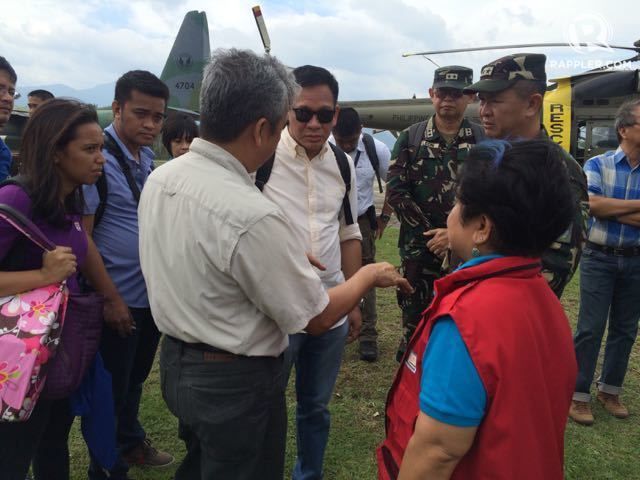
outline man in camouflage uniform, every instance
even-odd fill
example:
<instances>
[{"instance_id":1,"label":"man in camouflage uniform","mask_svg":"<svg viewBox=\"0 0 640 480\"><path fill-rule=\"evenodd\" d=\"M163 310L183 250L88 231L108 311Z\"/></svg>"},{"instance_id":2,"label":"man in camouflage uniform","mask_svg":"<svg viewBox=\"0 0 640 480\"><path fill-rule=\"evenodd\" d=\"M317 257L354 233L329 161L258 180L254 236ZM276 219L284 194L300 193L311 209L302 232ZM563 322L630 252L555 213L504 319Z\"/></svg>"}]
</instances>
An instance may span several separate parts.
<instances>
[{"instance_id":1,"label":"man in camouflage uniform","mask_svg":"<svg viewBox=\"0 0 640 480\"><path fill-rule=\"evenodd\" d=\"M541 123L543 99L546 88L545 55L521 53L500 58L482 67L480 80L463 91L467 93L477 93L480 100L480 117L487 136L491 138L513 140L549 139ZM587 222L589 215L589 209L586 178L581 167L569 153L563 150L566 164L575 201L575 213L573 222L568 229L542 256L543 272L553 291L560 298L566 285L572 277L578 265L586 236Z\"/></svg>"},{"instance_id":2,"label":"man in camouflage uniform","mask_svg":"<svg viewBox=\"0 0 640 480\"><path fill-rule=\"evenodd\" d=\"M402 311L403 336L397 355L400 359L424 309L429 305L433 295L433 282L442 275L441 265L448 248L448 241L446 233L446 218L453 205L455 193L455 182L458 169L467 156L469 149L484 137L481 128L464 118L464 111L475 95L463 95L463 89L471 84L473 73L469 68L457 66L439 67L435 72L433 86L428 90L436 113L427 120L413 125L399 136L392 153L392 163L389 169L387 182L389 203L394 209L401 224L399 240L399 249L404 275L415 289L413 294L398 293L398 302Z\"/></svg>"}]
</instances>

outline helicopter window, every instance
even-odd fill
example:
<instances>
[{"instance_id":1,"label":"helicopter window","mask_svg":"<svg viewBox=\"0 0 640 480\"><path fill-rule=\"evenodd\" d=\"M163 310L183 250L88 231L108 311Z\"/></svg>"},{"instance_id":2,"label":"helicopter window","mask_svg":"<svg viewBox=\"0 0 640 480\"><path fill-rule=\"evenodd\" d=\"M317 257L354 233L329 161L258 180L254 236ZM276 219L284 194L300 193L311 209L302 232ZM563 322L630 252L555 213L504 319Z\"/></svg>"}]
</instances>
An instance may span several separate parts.
<instances>
[{"instance_id":1,"label":"helicopter window","mask_svg":"<svg viewBox=\"0 0 640 480\"><path fill-rule=\"evenodd\" d=\"M618 142L615 128L612 126L594 126L592 129L592 145L596 148L601 148L610 149L618 147Z\"/></svg>"},{"instance_id":2,"label":"helicopter window","mask_svg":"<svg viewBox=\"0 0 640 480\"><path fill-rule=\"evenodd\" d=\"M599 105L607 105L609 104L609 100L607 99L597 99L596 104Z\"/></svg>"}]
</instances>

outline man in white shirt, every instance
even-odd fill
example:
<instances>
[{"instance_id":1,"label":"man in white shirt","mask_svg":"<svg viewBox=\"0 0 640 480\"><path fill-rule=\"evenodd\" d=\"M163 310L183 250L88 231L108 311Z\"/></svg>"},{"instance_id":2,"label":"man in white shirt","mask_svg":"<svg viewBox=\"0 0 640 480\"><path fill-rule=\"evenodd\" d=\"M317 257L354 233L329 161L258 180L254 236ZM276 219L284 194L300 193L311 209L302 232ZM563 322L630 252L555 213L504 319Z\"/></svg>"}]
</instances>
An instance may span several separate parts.
<instances>
[{"instance_id":1,"label":"man in white shirt","mask_svg":"<svg viewBox=\"0 0 640 480\"><path fill-rule=\"evenodd\" d=\"M327 142L338 115L338 83L330 72L323 68L309 65L294 69L293 74L301 88L288 115L288 124L278 145L268 181L263 185L263 194L283 210L291 223L296 241L325 268L319 272L324 288L317 292L319 296L324 296L323 290L341 284L361 267L361 236L357 221L357 194L355 172L352 160ZM358 337L361 321L360 309L356 308L328 332L321 336L311 336L301 331L290 336L290 345L285 355L285 367L289 373L294 364L296 369L297 410L296 414L298 446L297 459L292 479L322 479L322 464L330 426L329 403L341 363L345 342ZM347 172L341 173L341 160L346 167ZM347 190L345 174L351 184Z\"/></svg>"},{"instance_id":2,"label":"man in white shirt","mask_svg":"<svg viewBox=\"0 0 640 480\"><path fill-rule=\"evenodd\" d=\"M340 109L336 125L333 129L333 141L353 159L355 168L357 184L358 222L362 237L362 265L375 263L375 242L382 234L393 210L385 201L380 216L377 216L374 200L374 188L378 188L380 193L383 193L382 182L386 180L391 154L389 148L382 142L370 135L362 132L362 124L359 115L355 109L349 107ZM376 292L373 288L363 297L362 316L362 327L359 339L360 359L371 362L377 360L378 356L376 321L377 323Z\"/></svg>"},{"instance_id":3,"label":"man in white shirt","mask_svg":"<svg viewBox=\"0 0 640 480\"><path fill-rule=\"evenodd\" d=\"M194 139L189 152L153 171L142 192L139 209L140 257L154 319L160 331L165 334L160 357L161 388L169 410L179 418L179 436L184 440L188 451L175 475L176 480L234 479L239 480L281 480L284 474L284 453L286 422L282 353L288 344L287 335L304 329L312 335L321 335L355 307L360 298L372 285L412 289L390 264L371 264L359 270L349 281L325 292L283 212L259 193L250 177L274 152L297 88L290 74L276 58L231 49L217 51L205 69L201 92L201 138Z\"/></svg>"}]
</instances>

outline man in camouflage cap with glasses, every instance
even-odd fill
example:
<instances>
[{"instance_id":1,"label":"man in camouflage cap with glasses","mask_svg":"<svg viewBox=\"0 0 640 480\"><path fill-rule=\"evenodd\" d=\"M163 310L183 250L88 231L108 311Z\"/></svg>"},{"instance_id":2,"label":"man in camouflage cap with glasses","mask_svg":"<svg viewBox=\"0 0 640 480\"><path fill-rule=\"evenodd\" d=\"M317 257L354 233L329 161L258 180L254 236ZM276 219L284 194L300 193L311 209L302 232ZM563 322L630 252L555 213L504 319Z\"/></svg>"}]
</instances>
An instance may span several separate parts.
<instances>
[{"instance_id":1,"label":"man in camouflage cap with glasses","mask_svg":"<svg viewBox=\"0 0 640 480\"><path fill-rule=\"evenodd\" d=\"M433 84L429 91L435 111L434 115L402 132L394 147L387 180L388 192L387 200L394 209L401 224L399 240L399 249L404 275L415 289L413 294L398 293L398 302L402 311L403 337L396 358L400 360L423 311L431 301L433 294L433 282L442 276L441 266L449 245L446 230L446 218L453 205L455 193L455 182L458 169L467 156L469 149L484 137L481 127L464 118L466 107L474 98L474 94L464 94L462 90L472 83L473 72L470 68L459 66L440 67L435 71Z\"/></svg>"},{"instance_id":2,"label":"man in camouflage cap with glasses","mask_svg":"<svg viewBox=\"0 0 640 480\"><path fill-rule=\"evenodd\" d=\"M480 118L487 136L496 139L516 140L549 139L541 124L543 100L546 88L545 55L541 54L520 53L500 58L482 67L480 81L464 89L465 93L478 94L480 101ZM576 204L574 219L570 227L542 256L543 272L555 294L559 297L577 268L586 235L587 222L589 214L586 178L580 166L567 151L561 150L567 167Z\"/></svg>"}]
</instances>

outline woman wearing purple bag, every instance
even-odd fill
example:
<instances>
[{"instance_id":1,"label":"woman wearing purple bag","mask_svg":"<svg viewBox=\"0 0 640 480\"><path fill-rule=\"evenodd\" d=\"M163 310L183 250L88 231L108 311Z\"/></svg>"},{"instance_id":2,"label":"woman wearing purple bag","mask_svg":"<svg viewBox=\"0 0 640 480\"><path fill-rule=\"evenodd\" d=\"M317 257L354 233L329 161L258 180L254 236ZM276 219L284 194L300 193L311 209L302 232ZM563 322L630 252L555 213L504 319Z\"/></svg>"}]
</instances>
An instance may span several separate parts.
<instances>
[{"instance_id":1,"label":"woman wearing purple bag","mask_svg":"<svg viewBox=\"0 0 640 480\"><path fill-rule=\"evenodd\" d=\"M106 272L100 256L93 242L82 229L81 218L83 203L81 185L95 183L101 174L104 161L102 154L103 136L94 107L67 99L53 99L42 104L31 117L25 129L22 142L20 175L18 181L10 181L0 188L0 203L5 204L29 218L56 246L55 250L45 253L6 222L0 219L0 297L5 297L65 280L70 292L79 292L77 274L79 270L105 297L105 316L129 316L128 310ZM19 422L0 422L0 471L4 480L24 480L32 461L36 480L69 480L68 436L73 419L69 406L69 399L53 400L40 397L28 421ZM16 257L21 257L19 268L14 268Z\"/></svg>"}]
</instances>

